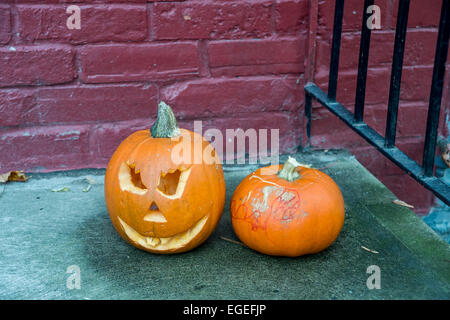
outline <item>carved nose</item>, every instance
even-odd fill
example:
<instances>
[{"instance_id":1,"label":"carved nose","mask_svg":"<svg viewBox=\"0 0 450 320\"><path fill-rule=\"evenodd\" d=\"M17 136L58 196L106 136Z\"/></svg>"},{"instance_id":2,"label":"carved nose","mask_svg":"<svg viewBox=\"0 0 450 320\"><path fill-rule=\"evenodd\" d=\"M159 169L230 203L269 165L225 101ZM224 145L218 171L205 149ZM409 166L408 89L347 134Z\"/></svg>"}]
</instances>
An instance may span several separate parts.
<instances>
[{"instance_id":1,"label":"carved nose","mask_svg":"<svg viewBox=\"0 0 450 320\"><path fill-rule=\"evenodd\" d=\"M167 222L167 221L162 213L163 212L160 212L158 207L154 201L152 201L152 202L149 209L149 213L148 213L144 216L144 220L150 222L155 222L162 223Z\"/></svg>"}]
</instances>

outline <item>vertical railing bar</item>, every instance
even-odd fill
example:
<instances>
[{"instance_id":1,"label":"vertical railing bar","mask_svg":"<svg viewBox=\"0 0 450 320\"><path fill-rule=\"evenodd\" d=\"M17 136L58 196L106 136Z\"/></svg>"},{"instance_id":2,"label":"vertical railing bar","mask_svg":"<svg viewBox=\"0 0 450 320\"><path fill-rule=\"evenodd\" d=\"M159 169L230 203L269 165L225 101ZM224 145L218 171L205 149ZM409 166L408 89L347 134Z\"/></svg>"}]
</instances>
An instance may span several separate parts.
<instances>
[{"instance_id":1,"label":"vertical railing bar","mask_svg":"<svg viewBox=\"0 0 450 320\"><path fill-rule=\"evenodd\" d=\"M341 40L342 26L343 16L344 0L336 0L335 9L333 31L332 46L331 51L330 68L328 88L328 97L333 100L337 99L336 98L337 86L338 72L340 53Z\"/></svg>"},{"instance_id":2,"label":"vertical railing bar","mask_svg":"<svg viewBox=\"0 0 450 320\"><path fill-rule=\"evenodd\" d=\"M406 34L410 1L408 0L399 1L395 39L393 58L391 73L389 97L386 125L385 144L386 147L391 147L395 145L396 131L398 109L400 94L401 80L403 63Z\"/></svg>"},{"instance_id":3,"label":"vertical railing bar","mask_svg":"<svg viewBox=\"0 0 450 320\"><path fill-rule=\"evenodd\" d=\"M370 43L371 29L367 27L366 23L369 17L369 13L367 13L367 8L374 4L374 0L364 0L364 9L362 21L360 49L358 67L357 84L355 102L355 122L362 122L363 120L365 97L366 83L369 51Z\"/></svg>"},{"instance_id":4,"label":"vertical railing bar","mask_svg":"<svg viewBox=\"0 0 450 320\"><path fill-rule=\"evenodd\" d=\"M449 0L443 0L437 40L436 49L431 86L428 111L424 150L422 166L424 170L424 176L433 176L434 159L436 146L437 134L437 130L439 122L439 117L445 71L445 67L448 50L450 29L449 4Z\"/></svg>"}]
</instances>

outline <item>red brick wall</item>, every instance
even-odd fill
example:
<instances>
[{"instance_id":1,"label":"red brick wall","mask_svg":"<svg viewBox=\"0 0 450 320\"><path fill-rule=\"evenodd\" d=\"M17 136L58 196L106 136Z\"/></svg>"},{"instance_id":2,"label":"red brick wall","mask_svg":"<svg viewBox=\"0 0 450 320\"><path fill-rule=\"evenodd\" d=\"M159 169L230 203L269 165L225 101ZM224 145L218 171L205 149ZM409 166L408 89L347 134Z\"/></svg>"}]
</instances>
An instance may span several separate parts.
<instances>
[{"instance_id":1,"label":"red brick wall","mask_svg":"<svg viewBox=\"0 0 450 320\"><path fill-rule=\"evenodd\" d=\"M280 128L281 152L295 152L304 140L303 89L305 78L312 78L326 89L334 2L311 0L205 0L179 1L113 0L3 0L0 9L0 171L19 169L31 171L47 171L91 167L104 167L118 143L133 131L149 127L154 120L158 100L164 100L170 104L179 118L181 126L192 128L194 119L204 120L204 128ZM422 152L427 103L440 8L440 0L424 1L412 0L398 128L399 146L418 161ZM315 106L313 113L313 145L325 148L347 147L400 198L413 204L422 212L433 200L432 195L419 186L322 108ZM382 30L373 31L367 97L366 120L383 134L384 128L397 0L376 1L381 8ZM358 31L361 22L362 0L347 0L346 8L338 99L350 108L353 104L359 42ZM67 30L65 9L73 2L81 7L81 30ZM448 113L448 105L443 103L443 113Z\"/></svg>"},{"instance_id":2,"label":"red brick wall","mask_svg":"<svg viewBox=\"0 0 450 320\"><path fill-rule=\"evenodd\" d=\"M43 171L89 167L104 167L118 143L134 130L148 128L153 123L159 99L167 101L173 108L184 127L192 128L194 119L204 120L204 128L280 128L281 148L282 152L294 152L300 144L303 120L299 111L304 101L302 88L308 23L308 1L282 1L263 0L218 1L72 0L68 1L48 0L21 0L0 6L0 171L19 169ZM66 9L71 2L81 7L81 30L68 30Z\"/></svg>"}]
</instances>

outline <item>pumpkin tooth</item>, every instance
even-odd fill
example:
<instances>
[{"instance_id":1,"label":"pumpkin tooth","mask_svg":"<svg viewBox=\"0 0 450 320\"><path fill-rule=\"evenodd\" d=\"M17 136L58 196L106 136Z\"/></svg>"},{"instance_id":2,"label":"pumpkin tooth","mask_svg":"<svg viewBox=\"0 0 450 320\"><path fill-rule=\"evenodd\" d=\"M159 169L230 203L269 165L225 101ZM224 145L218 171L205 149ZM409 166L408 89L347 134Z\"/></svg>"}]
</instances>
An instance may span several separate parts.
<instances>
[{"instance_id":1,"label":"pumpkin tooth","mask_svg":"<svg viewBox=\"0 0 450 320\"><path fill-rule=\"evenodd\" d=\"M161 242L159 238L153 237L146 237L146 240L147 244L153 247L156 247Z\"/></svg>"}]
</instances>

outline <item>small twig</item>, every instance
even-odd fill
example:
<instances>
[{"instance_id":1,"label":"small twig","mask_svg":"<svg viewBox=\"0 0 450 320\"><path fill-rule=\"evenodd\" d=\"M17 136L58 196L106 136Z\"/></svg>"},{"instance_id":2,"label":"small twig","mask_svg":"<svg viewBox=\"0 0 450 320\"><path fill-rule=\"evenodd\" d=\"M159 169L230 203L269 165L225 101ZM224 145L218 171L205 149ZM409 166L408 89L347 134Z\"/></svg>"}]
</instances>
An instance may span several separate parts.
<instances>
[{"instance_id":1,"label":"small twig","mask_svg":"<svg viewBox=\"0 0 450 320\"><path fill-rule=\"evenodd\" d=\"M52 189L50 190L53 192L69 192L70 190L70 188L66 187L60 187L62 188Z\"/></svg>"},{"instance_id":2,"label":"small twig","mask_svg":"<svg viewBox=\"0 0 450 320\"><path fill-rule=\"evenodd\" d=\"M367 251L372 253L376 254L380 253L378 251L372 250L366 247L362 246L361 247L361 248Z\"/></svg>"},{"instance_id":3,"label":"small twig","mask_svg":"<svg viewBox=\"0 0 450 320\"><path fill-rule=\"evenodd\" d=\"M231 239L221 236L220 237L222 240L230 242L236 244L246 247L247 247L244 243Z\"/></svg>"}]
</instances>

